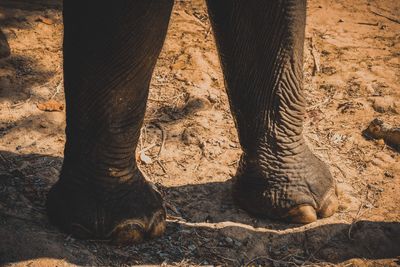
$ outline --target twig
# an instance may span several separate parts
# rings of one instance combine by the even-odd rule
[[[165,202],[165,206],[168,210],[169,209],[174,212],[174,213],[179,215],[182,216],[180,212],[179,212],[175,206],[170,203],[166,201]]]
[[[379,25],[378,21],[377,23],[361,22],[359,22],[356,24],[363,25],[374,26],[378,26]]]
[[[337,168],[341,173],[343,177],[343,178],[347,179],[347,175],[346,174],[341,167],[340,167],[335,163],[332,165]]]
[[[236,160],[232,161],[232,162],[228,164],[228,166],[232,166],[236,165],[239,161],[240,160]]]
[[[198,169],[200,165],[200,163],[198,163],[197,165],[196,163],[194,170],[193,168],[193,172],[196,172]]]
[[[236,262],[234,263],[239,262],[237,260],[225,257],[221,255],[214,253],[214,255],[222,259],[227,260],[231,262]]]
[[[160,158],[162,152],[164,148],[166,139],[166,134],[164,128],[160,125],[162,124],[157,123],[153,124],[158,128],[159,128],[161,132],[161,136],[162,140],[159,152],[158,153],[157,158]]]
[[[306,108],[306,111],[311,111],[315,109],[317,109],[325,105],[330,104],[328,103],[332,100],[333,96],[332,97],[328,97],[322,102],[316,104],[312,106]]]
[[[206,32],[205,37],[206,40],[207,38],[210,33],[212,29],[210,25]]]
[[[31,94],[28,99],[25,100],[14,104],[9,107],[11,108],[15,108],[21,106],[26,103],[28,103],[31,99]]]
[[[165,175],[166,173],[167,175],[167,172],[165,168],[159,159],[156,159],[156,161],[163,171]]]
[[[372,10],[370,10],[370,12],[378,16],[383,17],[393,22],[400,24],[400,20],[392,17],[390,16],[385,15]]]
[[[313,58],[314,65],[312,75],[315,76],[316,74],[316,73],[320,72],[319,59],[318,59],[316,54],[316,50],[313,38],[311,38],[311,54]]]
[[[361,203],[356,215],[353,220],[348,230],[348,238],[349,240],[353,240],[352,236],[351,238],[351,233],[353,226],[357,223],[358,219],[358,217],[361,211],[364,204],[364,202]]]
[[[143,137],[142,139],[143,134],[142,136],[143,126],[140,130],[139,140],[140,146],[141,151],[143,148]]]
[[[359,219],[361,216],[361,212],[368,197],[369,189],[367,186],[366,192],[366,196],[364,200],[365,201],[362,201],[356,215],[353,220],[349,228],[348,232],[348,236],[349,240],[353,240],[353,238],[351,236],[351,232],[354,226],[359,220]]]
[[[142,149],[138,152],[139,154],[143,152],[145,152],[149,150],[155,146],[157,145],[153,143],[154,144],[152,144],[147,147]]]
[[[54,93],[50,99],[53,99],[60,91],[61,87],[63,83],[63,79],[61,79],[58,85],[57,85],[55,93]]]

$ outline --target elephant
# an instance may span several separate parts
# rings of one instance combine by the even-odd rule
[[[117,244],[127,244],[136,243],[162,235],[166,228],[166,212],[162,197],[155,187],[145,179],[136,162],[135,152],[144,118],[151,77],[165,40],[174,0],[136,0],[108,2],[67,0],[63,4],[64,33],[63,42],[63,65],[66,108],[66,138],[63,162],[58,181],[54,184],[47,195],[46,207],[49,220],[61,230],[78,238],[108,240]],[[306,224],[334,214],[338,208],[336,184],[326,164],[313,154],[306,143],[303,134],[303,125],[306,103],[303,90],[303,49],[305,37],[306,9],[306,0],[206,0],[207,8],[215,38],[230,106],[237,130],[242,152],[236,173],[232,179],[232,195],[236,204],[253,216],[301,224]]]

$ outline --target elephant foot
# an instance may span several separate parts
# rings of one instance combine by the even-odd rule
[[[165,230],[166,226],[166,214],[162,199],[160,195],[153,186],[146,181],[140,173],[138,174],[142,177],[134,182],[116,185],[106,191],[89,185],[78,185],[69,183],[67,179],[63,179],[57,182],[49,192],[47,200],[47,212],[51,222],[67,233],[79,239],[84,239],[107,240],[117,244],[125,244],[138,243],[150,238],[161,236]]]
[[[323,218],[331,216],[337,211],[338,205],[338,201],[335,183],[327,167],[324,163],[311,153],[311,152],[306,146],[301,154],[295,155],[288,153],[284,157],[283,153],[275,156],[272,154],[255,159],[251,159],[243,155],[240,162],[237,174],[234,178],[233,195],[235,202],[242,208],[251,214],[260,217],[267,217],[291,222],[304,224],[316,221],[318,217]]]

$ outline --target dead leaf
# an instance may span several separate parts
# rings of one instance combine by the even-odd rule
[[[51,111],[49,112],[56,111],[62,111],[64,108],[64,104],[54,100],[50,100],[42,103],[39,103],[37,104],[37,108],[43,111]]]
[[[52,19],[41,16],[39,16],[36,20],[36,21],[41,22],[47,25],[51,25],[55,23],[54,22]]]

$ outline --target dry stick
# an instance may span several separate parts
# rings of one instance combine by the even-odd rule
[[[156,123],[154,124],[159,130],[160,128],[162,141],[157,157],[158,159],[161,155],[162,151],[163,151],[166,139],[166,134],[164,129],[161,125],[160,123]]]
[[[315,76],[316,74],[316,73],[320,72],[319,60],[317,58],[315,50],[316,52],[316,50],[313,38],[311,38],[311,56],[312,54],[314,64],[312,76]]]
[[[324,101],[314,105],[306,108],[307,111],[310,111],[320,108],[325,105],[328,105],[331,100],[332,100],[333,96],[331,97],[327,97]]]
[[[206,40],[209,34],[210,34],[212,30],[211,26],[210,25],[206,32],[205,37]]]
[[[137,153],[142,154],[140,153],[145,152],[149,150],[155,146],[157,145],[153,143],[154,144],[152,144],[145,148],[142,149]]]
[[[170,203],[165,201],[165,204],[166,208],[170,209],[171,210],[176,214],[177,214],[181,216],[181,214],[177,209],[175,206]]]
[[[353,220],[349,228],[348,232],[348,236],[349,240],[353,240],[353,238],[351,238],[351,232],[353,228],[354,225],[358,222],[360,217],[361,217],[361,211],[368,197],[368,194],[369,190],[367,186],[366,192],[366,196],[363,202],[361,203],[356,215]]]
[[[159,165],[165,174],[167,174],[167,172],[165,168],[162,163],[161,163],[159,159],[156,160],[156,161]]]
[[[140,146],[141,151],[143,148],[143,143],[142,136],[143,126],[140,130],[139,140]]]
[[[214,253],[214,255],[222,259],[227,260],[231,262],[236,262],[234,263],[239,262],[237,260],[225,257],[216,253]]]
[[[11,108],[15,108],[21,106],[26,103],[28,103],[31,99],[32,96],[30,95],[28,99],[25,100],[14,104],[9,107]]]
[[[332,165],[337,168],[341,173],[343,177],[343,178],[347,179],[347,175],[346,174],[341,167],[340,167],[335,163]]]
[[[375,23],[363,22],[359,22],[356,24],[363,25],[374,26],[378,26],[379,24],[380,23]]]
[[[55,93],[54,93],[50,99],[50,100],[54,98],[60,91],[61,87],[63,83],[63,79],[61,79],[58,85],[57,85]]]
[[[393,22],[400,24],[400,20],[386,15],[384,15],[375,11],[371,10],[370,11],[370,12],[378,16],[384,17],[385,18]]]
[[[161,163],[160,158],[161,155],[165,145],[166,139],[166,134],[164,129],[159,122],[154,124],[161,132],[161,137],[162,141],[160,147],[157,157],[156,161],[163,171],[165,175],[166,173],[167,175],[167,171],[163,164]]]
[[[144,144],[146,144],[147,140],[147,126],[145,123],[143,128],[144,140]]]

